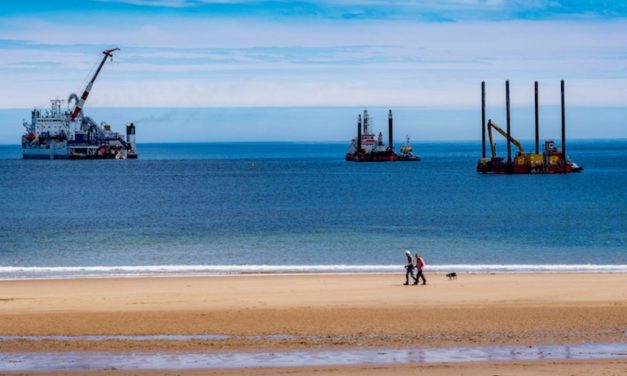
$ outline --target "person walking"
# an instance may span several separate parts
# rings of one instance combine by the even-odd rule
[[[405,250],[405,255],[407,259],[407,263],[405,264],[406,274],[405,273],[406,280],[404,284],[402,285],[409,285],[409,277],[410,277],[416,281],[416,280],[413,275],[413,271],[414,267],[413,260],[411,253],[409,250]],[[416,283],[415,281],[414,284]]]
[[[418,254],[420,253],[416,253],[415,258],[416,256],[416,267],[417,271],[415,279],[414,285],[417,285],[421,277],[423,281],[422,285],[426,285],[426,279],[423,272],[423,269],[425,265],[424,259]]]

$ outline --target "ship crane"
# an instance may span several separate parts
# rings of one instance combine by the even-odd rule
[[[82,95],[76,104],[71,117],[71,121],[75,121],[78,116],[81,112],[84,104],[94,83],[108,57],[112,59],[114,50],[118,52],[119,48],[115,48],[103,51],[104,56],[93,76],[89,83],[87,85]],[[74,98],[75,99],[78,97],[74,94],[70,95],[70,99]]]
[[[496,158],[496,146],[494,142],[493,137],[492,130],[493,128],[511,143],[515,145],[518,149],[518,155],[524,154],[524,150],[522,144],[517,140],[509,135],[495,123],[490,119],[487,124],[489,140],[491,148],[492,158]]]

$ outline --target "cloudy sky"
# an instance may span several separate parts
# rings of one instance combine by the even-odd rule
[[[445,0],[441,1],[375,0],[267,1],[210,0],[66,0],[62,1],[0,1],[0,80],[3,84],[0,108],[11,109],[45,105],[50,98],[81,91],[104,48],[118,47],[122,50],[105,67],[85,107],[177,108],[182,107],[361,107],[372,106],[478,110],[480,81],[488,82],[488,105],[498,108],[504,104],[504,79],[511,80],[513,106],[531,106],[533,81],[540,80],[542,103],[549,106],[559,103],[559,79],[566,79],[568,105],[580,108],[627,108],[627,2],[617,1],[512,0]],[[622,116],[607,119],[612,130],[600,135],[627,135]]]

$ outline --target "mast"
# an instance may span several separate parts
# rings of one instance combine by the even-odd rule
[[[74,121],[80,113],[85,102],[93,85],[101,70],[107,58],[113,56],[113,52],[119,50],[119,48],[116,48],[103,51],[103,56],[102,60],[99,65],[91,80],[86,87],[83,93],[75,107],[71,117],[71,121]]]

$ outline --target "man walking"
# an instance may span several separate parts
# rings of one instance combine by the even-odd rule
[[[424,275],[423,270],[425,263],[422,257],[417,253],[416,254],[416,263],[417,273],[415,279],[414,285],[417,285],[421,277],[423,281],[422,285],[426,285],[426,280]]]
[[[414,278],[414,283],[415,285],[417,280],[416,280],[413,275],[413,271],[414,267],[413,260],[411,253],[409,250],[405,250],[405,255],[407,259],[407,263],[405,265],[406,273],[405,278],[406,276],[406,282],[402,285],[408,285],[409,283],[409,278],[410,276],[413,280]]]

